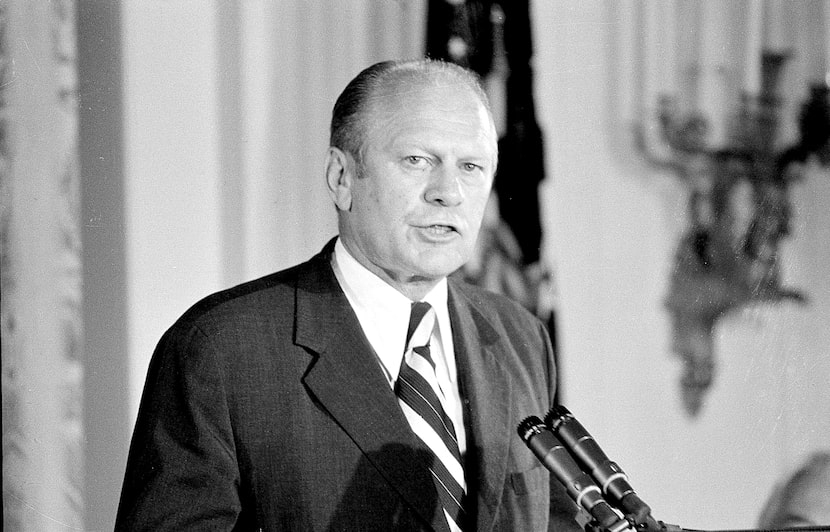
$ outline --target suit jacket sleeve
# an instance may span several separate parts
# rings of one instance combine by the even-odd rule
[[[127,469],[116,524],[116,530],[230,530],[239,524],[241,506],[239,494],[240,482],[222,375],[210,342],[198,328],[173,328],[162,338],[151,362],[128,460]]]

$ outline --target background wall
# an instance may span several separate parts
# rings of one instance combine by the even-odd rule
[[[83,240],[84,420],[86,530],[111,530],[130,435],[149,358],[160,335],[193,302],[214,290],[288,266],[315,253],[336,231],[334,212],[323,186],[323,165],[330,109],[339,90],[363,67],[380,59],[418,57],[423,53],[425,0],[203,2],[198,0],[101,2],[81,0],[61,4],[77,11],[80,187]],[[687,186],[671,172],[651,166],[636,148],[630,126],[650,110],[634,106],[642,60],[630,50],[643,47],[637,26],[655,10],[652,2],[533,2],[537,117],[545,134],[548,177],[541,190],[545,229],[543,255],[555,273],[558,327],[564,402],[630,476],[658,519],[690,528],[744,528],[752,526],[774,482],[816,448],[830,445],[830,334],[826,325],[830,310],[830,208],[830,174],[814,166],[793,189],[793,230],[782,251],[785,282],[807,293],[810,304],[753,304],[719,321],[714,335],[718,366],[716,379],[698,418],[684,414],[678,388],[680,362],[671,352],[670,319],[664,306],[677,240],[686,227]],[[784,142],[794,135],[795,114],[806,95],[807,71],[803,58],[795,57],[786,71]],[[66,530],[71,523],[45,502],[60,489],[27,501],[37,530]],[[25,49],[37,31],[22,25],[11,37],[18,78],[34,76],[36,57]],[[797,42],[796,30],[821,2],[800,1],[781,12],[784,42]],[[5,185],[30,179],[23,171],[3,173],[4,215],[10,212],[6,198],[21,189]],[[33,15],[23,0],[11,0],[12,23]],[[4,381],[4,459],[6,454],[7,389]],[[4,379],[9,356],[4,328]],[[740,2],[746,12],[759,3]],[[24,394],[23,404],[37,404]]]
[[[631,104],[648,73],[633,50],[640,32],[649,34],[638,11],[654,16],[655,3],[535,2],[537,92],[541,126],[547,134],[549,178],[545,184],[549,260],[554,264],[560,304],[559,336],[565,384],[564,402],[592,433],[608,454],[624,468],[658,519],[690,528],[743,528],[752,526],[774,482],[816,448],[830,447],[830,372],[830,338],[825,324],[830,313],[830,294],[827,283],[830,172],[813,167],[793,188],[793,229],[782,249],[784,284],[802,289],[809,297],[808,305],[757,303],[719,319],[714,333],[717,373],[698,418],[684,416],[679,390],[680,360],[673,355],[670,317],[664,305],[678,241],[688,222],[686,209],[689,189],[675,174],[651,165],[636,147],[631,128],[656,111],[656,97],[643,109]],[[784,70],[782,145],[793,142],[796,111],[808,95],[810,57],[796,52]],[[781,28],[781,41],[796,46],[796,28],[809,32],[804,16],[822,6],[800,1]],[[726,17],[696,36],[702,41],[716,40],[730,20]],[[742,38],[740,25],[723,44],[721,57],[733,53]],[[687,20],[676,29],[694,35],[695,21]],[[733,9],[747,14],[754,3],[744,2]]]

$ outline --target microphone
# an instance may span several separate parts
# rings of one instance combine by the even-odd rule
[[[518,434],[529,448],[542,463],[565,487],[568,493],[575,502],[589,512],[601,527],[609,532],[620,532],[625,529],[629,528],[629,523],[619,517],[611,507],[603,498],[600,489],[588,475],[580,469],[564,446],[539,418],[535,416],[530,416],[522,421],[517,428]]]
[[[602,486],[602,492],[628,517],[633,520],[635,525],[649,525],[650,529],[655,523],[649,506],[639,498],[628,481],[627,476],[619,466],[608,458],[593,438],[564,406],[556,405],[545,415],[545,424],[564,444],[586,471],[589,471],[596,483]]]

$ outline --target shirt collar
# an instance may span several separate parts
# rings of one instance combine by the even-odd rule
[[[360,323],[364,333],[375,351],[391,383],[396,381],[405,347],[405,341],[412,301],[358,262],[348,251],[338,237],[333,254],[333,266],[336,276]],[[451,341],[449,316],[447,308],[447,281],[444,277],[423,299],[435,309],[442,345],[449,343],[450,351],[452,347]]]

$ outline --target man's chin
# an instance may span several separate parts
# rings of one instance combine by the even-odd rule
[[[466,260],[461,260],[461,258],[452,257],[452,259],[446,258],[439,260],[428,262],[420,265],[419,272],[420,276],[427,279],[438,281],[448,276],[462,267]]]

